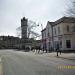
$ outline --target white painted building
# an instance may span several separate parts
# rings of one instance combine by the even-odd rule
[[[52,27],[48,21],[46,28],[46,42],[48,52],[50,49],[51,51],[52,43]]]
[[[47,49],[46,38],[46,28],[41,31],[42,33],[42,39],[41,44],[42,42],[41,47],[44,51],[45,50]]]
[[[55,51],[58,43],[60,50],[75,50],[75,18],[71,17],[62,17],[62,18],[54,22],[48,22],[46,28],[45,27],[46,31],[46,42],[47,50],[51,50],[53,48]],[[43,32],[43,34],[44,34],[44,33]]]

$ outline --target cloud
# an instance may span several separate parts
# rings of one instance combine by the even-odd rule
[[[20,21],[23,16],[25,16],[29,19],[37,22],[38,23],[42,23],[43,25],[43,27],[45,27],[48,20],[51,21],[53,21],[62,16],[63,16],[62,14],[67,6],[66,5],[69,0],[0,0],[0,31],[2,35],[2,33],[6,34],[6,33],[11,35],[15,34],[13,35],[16,35],[16,28],[20,26]],[[42,28],[37,29],[40,31],[41,29]]]

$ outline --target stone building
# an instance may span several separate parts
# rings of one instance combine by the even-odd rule
[[[27,49],[31,49],[31,46],[32,40],[29,39],[27,35],[28,22],[28,21],[24,16],[21,20],[21,37],[22,35],[21,40],[22,47],[21,48],[26,50]]]
[[[46,28],[41,31],[42,33],[42,39],[41,44],[42,42],[41,47],[44,51],[45,50],[47,49],[46,38]]]
[[[9,36],[0,36],[0,48],[9,49],[18,49],[20,44],[21,39],[17,37]]]
[[[50,22],[48,21],[46,28],[46,42],[47,50],[51,50],[53,48],[55,51],[58,44],[61,51],[62,50],[70,50],[68,51],[73,50],[75,50],[75,18],[71,17],[63,17],[58,20],[54,22]],[[45,34],[45,33],[44,32],[44,34]],[[42,39],[43,39],[43,38],[42,37]]]
[[[24,16],[22,20],[21,18],[21,35],[23,40],[26,39],[27,39],[27,23],[28,21]]]

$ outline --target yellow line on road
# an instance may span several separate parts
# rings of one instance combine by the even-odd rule
[[[3,75],[3,69],[1,59],[0,57],[0,75]]]

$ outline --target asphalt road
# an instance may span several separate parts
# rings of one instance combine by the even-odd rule
[[[8,51],[10,50],[4,50],[2,51],[1,49],[0,54],[0,75],[75,75],[75,68],[73,67],[68,68],[68,67],[66,68],[62,66],[75,66],[75,61],[63,59],[54,57],[51,56],[51,57],[40,55],[42,54],[35,54],[31,52],[27,53],[29,52],[12,51],[14,50]]]

